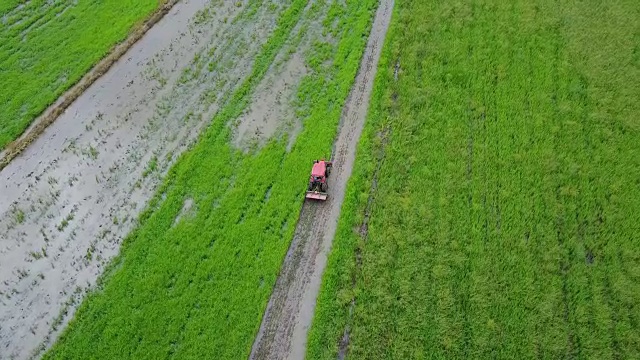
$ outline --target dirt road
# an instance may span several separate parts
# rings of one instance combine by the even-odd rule
[[[324,203],[307,203],[303,208],[297,229],[269,302],[258,334],[252,348],[250,359],[303,359],[305,355],[308,330],[312,320],[323,273],[336,229],[347,181],[350,177],[355,158],[357,144],[363,128],[373,87],[373,83],[385,36],[390,22],[393,6],[393,0],[381,0],[357,77],[343,111],[339,133],[335,144],[334,165],[330,179],[330,198]]]
[[[273,2],[272,7],[249,1],[185,0],[180,2],[137,43],[103,76],[90,87],[31,145],[0,172],[0,359],[24,359],[37,355],[52,343],[68,321],[87,289],[91,288],[106,264],[118,251],[122,240],[135,225],[136,218],[154,192],[166,170],[193,141],[236,87],[250,74],[254,58],[277,24],[276,20],[287,6],[287,1]]]

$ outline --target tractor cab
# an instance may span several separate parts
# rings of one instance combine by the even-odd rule
[[[321,160],[322,161],[315,160],[312,168],[311,175],[312,177],[316,177],[320,178],[326,176],[326,162]]]

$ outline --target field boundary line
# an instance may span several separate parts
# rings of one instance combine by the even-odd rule
[[[168,14],[169,12],[180,0],[163,0],[162,4],[140,24],[133,27],[128,37],[124,40],[114,45],[105,57],[95,65],[75,84],[66,91],[38,117],[33,122],[17,139],[9,143],[0,153],[0,171],[10,164],[12,160],[19,155],[33,142],[89,88],[94,83],[110,70],[112,66],[138,42],[151,28]]]

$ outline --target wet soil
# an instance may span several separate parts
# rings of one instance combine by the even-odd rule
[[[303,14],[293,30],[286,45],[277,55],[264,78],[253,92],[251,103],[239,117],[230,124],[232,131],[231,145],[246,152],[251,150],[260,148],[272,139],[280,139],[287,135],[289,148],[292,146],[298,133],[302,130],[302,119],[296,113],[295,100],[300,83],[309,73],[304,53],[311,47],[314,42],[326,39],[322,34],[322,21],[325,15],[315,18],[309,16],[312,6],[318,5],[318,1],[308,0]],[[323,7],[325,12],[331,1],[327,1]]]
[[[303,359],[305,355],[308,331],[312,320],[323,273],[336,229],[347,181],[351,174],[355,158],[356,147],[364,125],[377,67],[385,37],[390,22],[393,6],[393,0],[381,0],[356,79],[343,111],[339,133],[335,144],[334,165],[330,178],[329,199],[325,202],[308,202],[304,205],[296,231],[262,321],[260,329],[252,348],[250,359]]]
[[[284,68],[267,75],[267,77],[256,90],[256,94],[248,111],[239,118],[234,137],[233,142],[236,147],[244,149],[262,145],[269,139],[286,133],[293,140],[301,128],[300,122],[296,117],[291,103],[296,93],[297,86],[302,78],[306,75],[307,71],[301,52],[297,52],[285,63]]]
[[[108,261],[117,254],[122,241],[135,225],[137,216],[154,193],[164,174],[182,152],[190,146],[232,92],[250,73],[254,58],[276,25],[276,20],[288,1],[274,2],[272,6],[260,6],[257,11],[247,11],[250,1],[186,0],[178,3],[99,79],[95,82],[51,125],[0,173],[0,359],[23,359],[37,356],[53,342],[71,317],[86,291],[92,288]],[[183,216],[189,216],[190,206],[186,202]]]

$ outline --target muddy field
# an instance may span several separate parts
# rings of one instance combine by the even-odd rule
[[[254,58],[276,25],[276,20],[289,3],[285,0],[251,9],[249,2],[190,0],[180,2],[137,43],[104,75],[83,94],[35,141],[1,173],[0,182],[0,265],[0,359],[22,359],[36,357],[54,341],[74,313],[86,292],[92,289],[108,262],[117,254],[123,239],[136,225],[136,218],[156,190],[166,172],[182,152],[190,146],[216,113],[250,73]],[[331,197],[325,204],[305,204],[296,233],[252,350],[251,358],[304,358],[307,331],[312,319],[315,302],[355,155],[356,145],[363,127],[376,68],[392,9],[392,1],[383,0],[375,20],[359,73],[344,110],[334,153],[335,165],[331,180]],[[294,29],[294,40],[279,53],[244,113],[229,125],[233,131],[233,145],[244,150],[256,149],[272,138],[286,136],[291,146],[301,128],[292,104],[299,82],[308,72],[304,60],[305,52],[316,40],[328,38],[319,31],[322,19],[307,19]],[[308,1],[307,10],[316,2]],[[183,212],[190,212],[188,202]]]
[[[357,144],[365,122],[377,67],[385,37],[390,22],[393,6],[393,0],[382,0],[377,12],[358,74],[342,114],[341,123],[333,154],[334,166],[329,180],[330,196],[325,203],[307,202],[302,210],[298,226],[261,324],[260,330],[252,349],[250,359],[304,359],[306,349],[307,333],[313,317],[315,305],[328,255],[336,229],[347,181],[350,177],[354,162]]]
[[[22,359],[36,356],[52,343],[70,318],[86,291],[91,288],[107,263],[116,254],[123,239],[135,225],[137,216],[153,193],[167,169],[194,140],[231,93],[250,73],[253,58],[275,26],[275,21],[286,5],[286,1],[247,12],[248,2],[189,0],[180,2],[112,67],[81,96],[26,150],[1,172],[0,183],[0,290],[0,359]],[[279,116],[261,116],[262,108],[258,103],[254,113],[248,115],[253,121],[242,121],[237,138],[237,145],[248,144],[255,134],[273,134],[273,129],[293,129],[293,124],[280,125],[271,120]],[[280,96],[287,96],[291,83],[304,72],[293,57],[271,72]],[[265,107],[274,100],[264,94]]]

